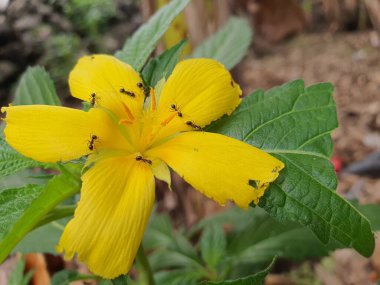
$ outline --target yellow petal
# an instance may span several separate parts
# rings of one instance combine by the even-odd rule
[[[284,165],[281,161],[258,149],[242,142],[219,134],[200,132],[185,132],[148,151],[146,155],[158,157],[164,161],[175,171],[180,175],[197,190],[221,204],[224,205],[227,200],[232,200],[242,208],[246,208],[252,201],[256,203],[263,194],[269,183],[275,180]],[[250,181],[252,185],[256,184],[255,187],[249,185]]]
[[[71,72],[69,78],[70,89],[73,96],[85,101],[95,103],[95,106],[102,106],[112,111],[121,119],[125,118],[130,119],[129,110],[133,117],[139,116],[141,112],[144,100],[144,92],[141,86],[142,80],[137,72],[129,65],[112,56],[99,54],[95,55],[82,57]]]
[[[87,112],[69,108],[55,106],[37,105],[21,106],[3,107],[1,111],[6,112],[6,127],[4,131],[6,141],[14,148],[21,153],[26,156],[42,162],[47,162],[66,161],[78,158],[87,154],[96,152],[105,148],[116,149],[123,149],[128,150],[130,147],[117,129],[117,125],[113,123],[105,113],[99,109],[93,109]],[[93,147],[91,151],[91,143],[93,134],[97,137],[92,142]]]
[[[114,278],[129,271],[132,265],[141,241],[151,213],[153,208],[155,195],[154,190],[154,180],[153,175],[147,163],[136,161],[134,157],[118,157],[98,161],[94,167],[87,171],[82,177],[83,183],[81,197],[73,218],[66,227],[57,248],[60,252],[64,251],[66,259],[71,259],[76,253],[79,260],[84,262],[92,272],[104,278]]]
[[[181,131],[188,130],[200,129],[225,114],[229,114],[237,107],[241,100],[241,89],[233,80],[229,72],[225,69],[223,65],[216,61],[211,59],[189,59],[181,62],[176,66],[164,87],[158,105],[158,121],[166,126],[160,132],[160,137]],[[172,118],[170,116],[174,113],[177,115]]]
[[[159,180],[166,182],[170,190],[172,190],[171,185],[171,176],[170,171],[166,163],[165,163],[161,160],[156,158],[156,159],[151,160],[153,161],[152,166],[152,170],[155,177]]]

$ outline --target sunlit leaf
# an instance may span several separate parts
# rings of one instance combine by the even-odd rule
[[[330,134],[337,126],[336,108],[332,97],[333,87],[326,83],[318,84],[305,88],[303,81],[298,80],[270,90],[266,92],[260,90],[247,97],[238,109],[234,112],[230,118],[225,118],[214,124],[211,130],[233,137],[260,148],[282,160],[286,166],[275,183],[272,183],[266,194],[260,201],[259,205],[279,221],[289,220],[297,222],[310,228],[323,243],[328,243],[333,239],[348,247],[352,247],[365,256],[370,256],[374,248],[374,237],[368,220],[355,209],[351,204],[335,193],[336,183],[336,176],[329,158],[332,150],[332,143]]]
[[[175,18],[185,7],[189,2],[189,0],[174,0],[163,7],[149,19],[147,23],[143,24],[125,43],[122,49],[115,54],[118,58],[133,66],[135,70],[140,71],[155,48],[157,43],[169,27],[171,23]]]
[[[20,81],[17,87],[15,96],[13,102],[14,105],[29,105],[33,104],[56,105],[62,105],[55,89],[54,84],[50,76],[43,67],[37,66],[35,67],[30,67],[26,70],[22,76]]]
[[[252,31],[250,25],[246,19],[241,18],[231,17],[229,21],[216,33],[212,35],[197,47],[191,57],[202,58],[200,57],[213,58],[224,64],[227,69],[231,69],[240,62],[247,52],[252,40]]]

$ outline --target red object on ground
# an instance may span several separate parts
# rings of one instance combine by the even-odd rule
[[[335,172],[339,173],[342,169],[343,167],[343,163],[342,159],[337,156],[333,156],[331,159],[332,164],[333,162]]]

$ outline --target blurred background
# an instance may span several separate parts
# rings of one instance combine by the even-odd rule
[[[303,78],[307,85],[318,82],[328,81],[334,84],[340,126],[333,134],[335,144],[333,160],[339,179],[338,193],[350,199],[356,199],[363,203],[380,204],[380,0],[193,0],[182,15],[178,17],[158,47],[157,54],[184,38],[189,38],[189,45],[184,52],[184,56],[210,35],[219,29],[233,15],[246,18],[252,27],[254,35],[249,51],[241,63],[232,70],[234,78],[242,87],[246,95],[256,88],[268,89],[294,79]],[[0,106],[7,105],[11,100],[21,74],[31,65],[42,65],[51,73],[60,96],[65,105],[80,106],[70,95],[67,84],[68,73],[81,55],[92,53],[112,53],[121,48],[125,40],[160,7],[169,1],[158,0],[0,0]],[[376,284],[380,274],[380,245],[370,259],[363,258],[352,250],[338,250],[329,257],[311,261],[278,265],[267,280],[267,284]],[[204,217],[224,209],[199,194],[175,176],[175,191],[169,192],[161,185],[158,196],[158,211],[169,212],[174,224],[190,227]],[[49,261],[54,265],[63,261]]]

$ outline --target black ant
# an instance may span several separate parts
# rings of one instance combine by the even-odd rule
[[[147,159],[145,159],[141,156],[140,155],[135,157],[136,161],[141,161],[147,163],[151,165],[152,163],[152,161]]]
[[[176,111],[178,116],[182,118],[183,116],[182,112],[180,112],[175,104],[171,104],[171,109],[174,111]]]
[[[90,96],[91,100],[90,101],[91,106],[94,107],[97,99],[96,96],[95,92],[94,94],[93,92]]]
[[[88,147],[90,151],[93,151],[94,149],[94,144],[96,139],[97,141],[98,137],[95,135],[91,135],[91,139],[88,144]]]
[[[198,125],[194,124],[194,122],[190,121],[186,121],[186,125],[187,125],[195,129],[196,130],[200,131],[203,129]]]
[[[123,94],[125,94],[132,97],[135,97],[135,93],[124,89],[125,88],[120,88],[119,92]]]
[[[150,92],[151,88],[147,85],[142,82],[138,82],[137,85],[138,88],[142,89],[144,93],[145,99],[150,96]]]

